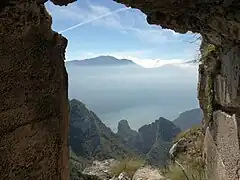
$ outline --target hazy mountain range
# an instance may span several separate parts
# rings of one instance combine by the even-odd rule
[[[130,65],[139,66],[132,61],[127,59],[118,59],[114,57],[110,56],[99,56],[95,58],[91,58],[82,60],[75,60],[69,61],[68,60],[67,65],[86,66],[107,66],[124,65]]]
[[[173,120],[182,112],[189,109],[198,108],[197,91],[197,67],[192,66],[185,67],[174,65],[166,65],[156,68],[144,68],[130,60],[124,59],[120,60],[110,56],[99,56],[99,57],[83,60],[66,61],[66,65],[69,76],[69,95],[70,99],[75,98],[84,102],[86,106],[95,112],[105,124],[116,131],[117,124],[120,119],[127,119],[131,127],[136,130],[143,125],[149,123],[154,119],[157,119],[162,116],[168,119]]]

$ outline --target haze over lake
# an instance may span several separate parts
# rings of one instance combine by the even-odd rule
[[[137,129],[144,124],[149,123],[162,116],[171,120],[175,119],[180,113],[186,110],[199,107],[197,97],[197,65],[193,66],[166,65],[158,68],[144,68],[132,62],[127,61],[119,63],[119,61],[113,63],[96,61],[70,61],[66,63],[67,70],[69,75],[69,99],[75,98],[80,100],[86,104],[88,108],[95,112],[100,117],[103,122],[114,130],[117,126],[117,122],[122,119],[127,119],[133,129]]]

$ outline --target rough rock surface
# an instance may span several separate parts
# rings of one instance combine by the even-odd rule
[[[201,127],[195,127],[179,134],[175,141],[176,141],[176,148],[174,154],[175,157],[181,164],[188,165],[194,164],[196,162],[201,162],[202,160],[202,155],[204,135]]]
[[[151,166],[147,166],[139,168],[134,174],[132,178],[128,177],[128,175],[124,172],[120,173],[117,177],[113,177],[112,173],[111,172],[111,168],[121,162],[118,161],[113,159],[106,159],[108,160],[98,161],[94,161],[92,165],[93,166],[91,166],[83,170],[82,173],[86,175],[95,176],[102,180],[131,180],[129,179],[136,180],[162,180],[167,178],[163,177],[159,169],[156,168]]]
[[[110,179],[112,178],[111,168],[116,165],[116,164],[120,162],[114,159],[105,159],[107,160],[99,161],[94,161],[92,165],[92,166],[89,167],[84,169],[82,173],[85,174],[90,175],[94,175],[103,180]]]
[[[116,177],[113,177],[109,180],[131,180],[131,178],[127,176],[128,175],[124,172],[123,172],[121,173],[120,174],[120,175]]]
[[[45,9],[44,5],[38,4],[33,0],[23,0],[19,1],[15,0],[5,0],[0,2],[0,58],[1,62],[0,67],[0,79],[1,83],[0,94],[0,133],[1,137],[0,142],[0,179],[16,180],[29,179],[68,179],[68,128],[68,105],[67,90],[68,86],[67,79],[67,74],[64,65],[64,55],[67,42],[65,38],[51,30],[52,19]]]
[[[132,178],[132,180],[163,180],[167,178],[163,177],[159,170],[159,169],[151,167],[152,166],[146,166],[144,167],[143,167],[137,170]]]
[[[208,178],[208,179],[228,180],[239,179],[240,160],[239,131],[239,118],[238,120],[240,109],[239,102],[239,85],[240,81],[239,70],[240,60],[239,47],[237,44],[233,47],[225,47],[215,46],[214,51],[208,52],[207,56],[202,58],[203,64],[200,65],[199,76],[200,81],[199,88],[199,98],[201,106],[204,111],[204,128],[205,132],[204,149],[204,154]]]

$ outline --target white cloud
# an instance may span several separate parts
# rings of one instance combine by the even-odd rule
[[[148,68],[158,67],[169,64],[178,66],[182,68],[191,69],[195,68],[195,64],[185,64],[183,63],[189,60],[183,59],[161,59],[155,58],[157,59],[149,58],[149,57],[154,49],[152,48],[153,49],[148,49],[132,51],[128,51],[108,52],[107,51],[101,52],[81,52],[78,54],[72,54],[72,55],[74,58],[67,57],[68,60],[74,60],[72,59],[82,60],[84,59],[96,57],[102,55],[111,56],[115,57],[119,59],[129,59],[142,66]]]

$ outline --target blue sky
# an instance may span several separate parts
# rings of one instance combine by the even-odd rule
[[[178,34],[171,30],[163,30],[160,26],[156,26],[147,24],[145,15],[141,12],[139,10],[128,8],[111,0],[80,0],[65,7],[54,6],[51,2],[47,2],[46,6],[53,19],[53,24],[51,28],[67,37],[69,41],[66,53],[66,60],[78,60],[103,55],[111,55],[120,58],[126,58],[131,59],[144,66],[149,67],[157,61],[161,64],[180,62],[194,59],[198,56],[199,41],[194,43],[189,43],[196,40],[196,35],[190,33],[184,34]]]

